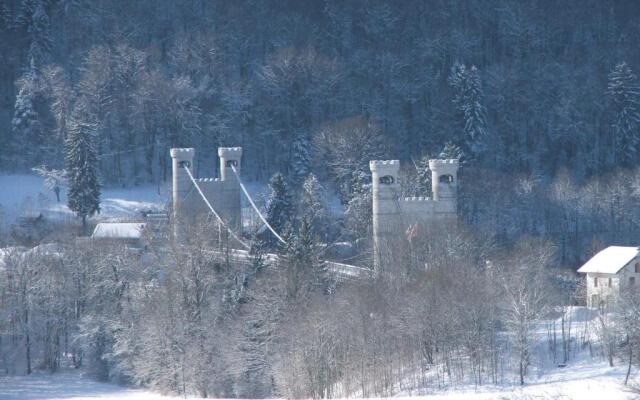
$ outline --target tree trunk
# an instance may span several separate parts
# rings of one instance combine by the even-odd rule
[[[31,364],[31,345],[29,327],[28,328],[29,322],[29,313],[28,309],[25,309],[24,314],[25,333],[26,361],[26,369],[27,367],[26,373],[30,375],[32,371]]]
[[[627,345],[629,350],[629,354],[628,367],[624,382],[625,386],[627,385],[630,374],[632,364],[633,352],[633,348],[630,341],[630,339],[627,335]]]
[[[519,366],[520,385],[523,386],[524,384],[524,360],[522,356],[521,354],[521,356]]]

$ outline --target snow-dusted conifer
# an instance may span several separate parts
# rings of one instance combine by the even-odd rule
[[[32,144],[38,144],[43,132],[43,126],[36,110],[35,105],[38,87],[38,80],[37,73],[32,59],[30,67],[25,72],[23,76],[17,80],[18,92],[16,99],[14,109],[14,115],[12,121],[12,127],[14,135],[13,149],[15,155],[20,155],[23,160],[25,155],[31,153],[29,146]]]
[[[98,162],[94,146],[95,124],[89,121],[86,108],[81,100],[76,106],[65,142],[65,161],[68,183],[68,207],[82,219],[83,228],[86,228],[86,218],[91,216],[100,211],[100,185],[97,173]]]
[[[46,5],[44,0],[23,0],[16,18],[16,26],[25,30],[29,41],[29,48],[28,53],[30,59],[34,59],[39,66],[41,62],[46,60],[51,51],[53,41],[50,30],[50,20],[47,11]]]
[[[449,79],[449,83],[454,91],[454,97],[453,102],[457,109],[462,114],[464,135],[460,143],[474,155],[476,155],[481,152],[487,134],[486,129],[486,112],[483,102],[483,94],[481,82],[478,69],[474,66],[467,68],[464,64],[456,63],[452,68]]]
[[[616,66],[609,75],[609,80],[607,88],[607,93],[610,97],[613,114],[613,119],[611,124],[614,137],[614,149],[615,161],[620,163],[625,166],[630,166],[637,159],[640,143],[640,134],[639,130],[640,126],[640,90],[637,77],[626,63],[622,62]]]
[[[290,169],[290,183],[294,189],[299,187],[303,182],[309,173],[311,164],[310,145],[310,141],[303,135],[299,135],[294,141],[292,145],[292,155]]]
[[[267,213],[267,220],[274,230],[280,234],[284,232],[286,227],[290,223],[292,214],[292,201],[290,193],[283,174],[277,173],[272,176],[269,182],[271,193],[269,197]],[[272,244],[277,243],[277,240],[269,231],[267,237],[266,242]]]
[[[460,159],[463,157],[463,153],[461,149],[456,145],[452,142],[447,142],[438,156],[441,159]]]
[[[329,213],[325,205],[325,191],[322,185],[314,174],[310,173],[305,180],[302,187],[302,193],[300,201],[300,214],[308,219],[313,234],[323,238],[328,232],[328,221]]]

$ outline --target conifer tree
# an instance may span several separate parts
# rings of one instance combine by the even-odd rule
[[[463,153],[461,149],[452,142],[447,142],[438,156],[441,159],[459,159],[463,157]]]
[[[454,97],[453,102],[460,113],[462,118],[464,134],[458,144],[470,153],[471,157],[481,153],[487,135],[486,128],[486,112],[483,102],[483,94],[481,82],[478,69],[474,66],[467,68],[464,64],[457,63],[453,66],[449,79],[449,83],[454,91]]]
[[[12,120],[12,127],[14,136],[13,149],[15,155],[19,155],[24,162],[25,155],[28,156],[37,151],[37,147],[40,143],[43,132],[43,127],[38,114],[35,108],[35,101],[37,94],[38,79],[37,74],[33,60],[31,60],[31,64],[22,77],[17,81],[18,91],[16,98],[14,109],[14,116]],[[35,148],[31,149],[32,144]],[[26,160],[28,162],[33,160]]]
[[[424,156],[417,162],[417,172],[416,176],[417,182],[417,186],[428,196],[432,196],[431,189],[431,172],[429,168],[429,156]]]
[[[299,188],[309,173],[311,164],[310,147],[310,142],[303,134],[295,139],[292,145],[292,155],[290,175],[290,180],[291,186],[295,189]]]
[[[371,234],[372,226],[372,186],[370,181],[370,177],[363,173],[354,175],[353,194],[347,205],[345,212],[346,224],[347,229],[353,234],[356,240],[368,238]]]
[[[53,41],[51,36],[50,27],[50,20],[47,11],[46,5],[44,0],[23,0],[16,18],[16,26],[25,30],[29,41],[29,48],[28,52],[29,58],[35,61],[40,66],[42,62],[47,60],[51,51]]]
[[[328,220],[329,214],[324,202],[325,195],[323,187],[314,174],[310,173],[305,180],[302,186],[302,192],[300,200],[300,209],[299,214],[308,220],[312,233],[323,239],[328,233]]]
[[[624,166],[631,166],[637,159],[640,143],[640,89],[637,78],[628,65],[624,62],[617,65],[609,75],[609,80],[607,89],[607,93],[610,98],[613,115],[611,124],[614,140],[614,155],[616,164],[620,163]]]
[[[98,162],[94,145],[95,125],[87,120],[87,112],[80,102],[74,113],[65,142],[65,164],[67,173],[68,191],[68,207],[82,219],[83,231],[86,227],[86,218],[91,216],[100,211],[100,186],[97,173]]]
[[[293,207],[290,193],[284,177],[281,173],[276,173],[271,177],[269,184],[271,191],[268,204],[267,215],[267,220],[276,232],[282,234],[290,223],[293,212]],[[271,232],[265,232],[265,242],[270,245],[276,245],[277,239],[273,236]]]

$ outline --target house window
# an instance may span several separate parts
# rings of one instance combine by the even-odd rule
[[[607,285],[610,289],[612,286],[612,278],[608,278],[608,282]]]
[[[182,168],[189,168],[190,166],[190,162],[188,161],[179,161],[178,164],[179,167]]]
[[[629,283],[630,285],[634,285],[635,283],[635,277],[630,277],[629,279]]]
[[[593,280],[594,284],[594,287],[598,287],[598,278],[596,277],[595,276]]]
[[[452,175],[441,175],[439,178],[439,182],[442,183],[453,183],[453,179],[454,180]]]
[[[635,273],[640,273],[640,263],[635,263],[634,269],[635,267]]]
[[[382,184],[389,185],[387,184],[392,184],[394,183],[394,179],[393,176],[386,175],[388,176],[379,177],[379,183]]]
[[[227,161],[226,162],[226,167],[230,168],[231,167],[237,167],[238,163],[237,164],[237,160],[229,160]]]

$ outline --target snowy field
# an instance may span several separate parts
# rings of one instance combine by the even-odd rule
[[[504,399],[548,399],[577,400],[597,399],[616,400],[636,399],[640,397],[628,391],[622,385],[626,371],[623,365],[611,368],[603,362],[590,362],[585,360],[564,368],[558,369],[537,380],[533,380],[524,387],[498,387],[484,386],[478,389],[470,388],[462,388],[415,397],[403,396],[397,397],[410,399],[475,400]],[[38,373],[28,377],[0,377],[0,400],[86,400],[90,399],[109,400],[156,400],[179,399],[159,395],[148,391],[121,387],[116,385],[95,382],[74,371],[54,375]]]
[[[627,369],[621,365],[611,368],[604,362],[595,362],[586,359],[564,368],[558,368],[554,371],[550,371],[539,379],[528,378],[528,382],[524,387],[516,386],[484,386],[477,388],[470,387],[453,389],[445,392],[437,392],[423,397],[428,399],[457,400],[471,399],[478,400],[501,399],[551,399],[574,400],[599,399],[614,400],[639,399],[640,395],[631,393],[622,385]]]
[[[22,215],[43,213],[45,217],[55,219],[74,219],[74,215],[66,205],[65,191],[62,190],[60,203],[56,202],[55,193],[43,187],[43,179],[34,175],[0,175],[0,225],[5,227],[11,224]],[[115,188],[107,187],[102,189],[101,204],[101,212],[94,220],[123,220],[140,217],[140,211],[162,209],[168,198],[168,186],[143,185],[145,186],[122,188]]]
[[[155,400],[168,398],[147,391],[125,388],[112,384],[100,383],[84,377],[75,371],[51,375],[47,373],[37,373],[27,377],[0,377],[0,400],[57,400],[68,399],[80,400],[97,399],[106,400],[110,399],[125,400]]]

